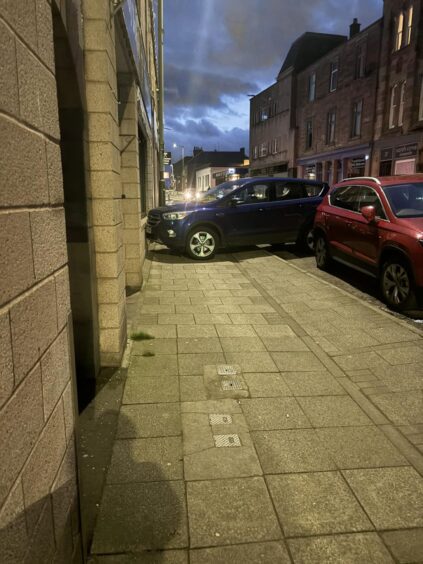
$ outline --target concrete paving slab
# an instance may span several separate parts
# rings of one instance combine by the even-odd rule
[[[244,325],[267,325],[268,323],[262,314],[230,314],[230,319],[233,324]]]
[[[422,562],[423,554],[423,528],[398,531],[393,531],[382,533],[381,536],[392,553],[400,564],[413,564]]]
[[[88,564],[188,564],[188,550],[162,550],[158,551],[152,550],[147,551],[137,552],[132,552],[124,554],[114,555],[96,556],[88,560]]]
[[[158,325],[195,325],[194,316],[193,314],[159,314],[158,319]]]
[[[267,431],[256,431],[251,434],[264,472],[270,474],[334,470],[337,468],[335,463],[316,433],[313,429],[297,429],[293,430]]]
[[[178,354],[179,371],[181,375],[190,375],[203,373],[205,365],[220,364],[226,363],[223,353],[200,353],[196,354]]]
[[[277,542],[254,543],[193,550],[190,551],[190,564],[228,564],[229,562],[233,564],[267,564],[271,563],[284,564],[290,564],[291,561],[283,541]]]
[[[134,356],[132,357],[128,371],[128,376],[140,378],[141,377],[166,376],[177,376],[178,372],[177,355],[159,355],[159,356],[150,357]]]
[[[307,396],[340,395],[345,395],[346,393],[333,376],[328,372],[283,372],[283,377],[289,388],[294,396]]]
[[[240,400],[243,413],[251,430],[273,430],[284,429],[307,428],[312,426],[298,403],[296,399],[288,397],[283,398],[262,398],[246,399]]]
[[[352,489],[377,529],[396,529],[418,527],[423,527],[423,479],[412,467],[401,467],[397,468],[383,468],[356,470],[344,470],[343,474]]]
[[[216,324],[216,330],[220,338],[250,337],[257,337],[257,333],[253,329],[252,325],[222,325]]]
[[[220,340],[224,352],[249,352],[266,351],[265,347],[263,343],[260,338],[256,337],[221,337]]]
[[[282,375],[278,373],[248,373],[244,375],[244,379],[248,387],[251,397],[280,397],[293,395]]]
[[[134,341],[132,348],[131,354],[134,356],[141,356],[145,354],[151,353],[155,355],[161,355],[163,354],[168,355],[172,355],[177,354],[177,346],[176,339],[167,338],[163,339],[157,338],[153,339],[141,341]]]
[[[258,477],[192,482],[187,483],[187,496],[189,512],[189,522],[191,547],[225,545],[249,542],[258,542],[281,539],[282,535],[263,479]]]
[[[272,498],[286,537],[321,534],[330,534],[346,532],[357,532],[371,529],[372,525],[339,472],[316,472],[303,474],[290,474],[266,477]]]
[[[261,467],[253,446],[242,446],[237,448],[218,448],[214,447],[190,454],[184,456],[184,467],[185,479],[189,481],[194,480],[201,480],[258,476],[262,475]],[[239,433],[241,444],[244,444],[244,439],[241,433]]]
[[[227,352],[225,353],[227,364],[239,364],[243,372],[277,372],[278,370],[272,359],[271,355],[267,352]]]
[[[204,384],[203,377],[202,375],[197,375],[193,376],[180,376],[180,396],[182,402],[190,402],[194,401],[207,400],[208,396],[206,388]]]
[[[341,369],[348,371],[364,369],[371,369],[375,367],[379,367],[382,369],[389,367],[389,363],[375,352],[366,352],[364,355],[361,351],[353,354],[343,355],[333,357],[334,361],[339,365]]]
[[[423,390],[414,390],[416,391],[378,394],[372,395],[372,401],[395,425],[403,425],[408,424],[412,425],[419,424],[423,424]]]
[[[208,314],[209,312],[207,305],[203,304],[198,304],[194,305],[190,304],[189,305],[185,304],[176,304],[176,313],[179,314],[187,314],[185,313],[194,314]]]
[[[171,339],[176,338],[176,326],[174,325],[162,326],[164,325],[148,325],[143,323],[138,325],[134,328],[134,332],[141,331],[153,336],[158,339],[164,338],[167,339]]]
[[[308,351],[309,349],[307,345],[299,337],[293,336],[284,336],[282,337],[262,337],[262,340],[267,350],[271,352],[289,352]]]
[[[92,554],[135,552],[148,549],[183,548],[188,545],[187,520],[184,483],[179,481],[110,485],[105,487],[91,550]]]
[[[298,397],[298,401],[305,413],[315,427],[356,426],[373,424],[372,422],[356,403],[355,401],[348,396],[328,396],[324,397]]]
[[[410,345],[408,346],[404,346],[392,348],[386,350],[382,350],[378,349],[377,353],[388,362],[392,365],[398,365],[412,363],[423,363],[423,348],[419,346],[415,345]]]
[[[285,340],[282,338],[289,337],[294,337],[296,336],[294,332],[289,325],[283,324],[278,324],[274,325],[260,325],[254,326],[254,329],[259,336],[263,338],[280,338],[280,340]]]
[[[309,538],[301,538],[288,540],[288,544],[295,564],[318,564],[322,563],[339,564],[393,564],[394,561],[388,551],[379,537],[376,533],[358,533],[356,534],[350,534]]]
[[[117,483],[140,482],[183,479],[182,448],[181,437],[155,437],[157,438],[134,439],[124,439],[115,441],[109,470],[107,476],[107,483]]]
[[[210,338],[217,337],[216,329],[215,329],[214,325],[196,325],[192,326],[188,325],[178,325],[177,328],[178,338]]]
[[[229,318],[228,314],[213,314],[195,314],[195,321],[196,325],[201,325],[222,324],[230,324],[231,322],[230,318]]]
[[[222,347],[220,341],[217,337],[209,337],[205,338],[201,337],[178,339],[178,350],[179,354],[186,353],[195,353],[222,352]]]
[[[392,367],[387,370],[383,370],[376,368],[372,371],[377,377],[383,383],[393,392],[398,392],[416,390],[423,390],[423,364],[412,363],[410,364],[400,365]]]
[[[117,438],[157,437],[162,436],[175,436],[181,434],[181,420],[179,403],[166,403],[162,404],[122,405],[119,416],[117,434]]]
[[[310,372],[311,371],[320,371],[326,369],[319,359],[311,352],[275,352],[271,355],[279,370],[283,372],[304,371]]]
[[[175,402],[179,401],[179,385],[178,378],[171,376],[157,376],[140,378],[135,376],[127,378],[123,398],[123,404],[137,404],[158,403]]]
[[[395,466],[408,465],[408,462],[394,446],[378,428],[374,426],[367,427],[346,427],[317,429],[317,434],[321,441],[337,464],[339,468],[343,469],[364,468],[372,468],[388,466]]]

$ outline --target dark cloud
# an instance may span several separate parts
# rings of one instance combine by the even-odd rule
[[[257,85],[252,82],[245,81],[241,79],[228,77],[220,74],[216,74],[205,71],[197,71],[187,68],[182,68],[172,65],[167,65],[165,71],[165,101],[168,106],[197,106],[222,109],[227,108],[227,104],[223,100],[223,96],[231,96],[245,94],[256,89]]]
[[[179,147],[184,146],[186,155],[191,154],[193,146],[200,146],[205,150],[237,150],[241,147],[248,147],[248,130],[239,128],[220,129],[210,121],[206,119],[198,120],[200,121],[188,120],[183,122],[176,119],[171,119],[166,122],[171,129],[171,133],[165,132],[169,142],[167,144],[168,148],[173,151],[176,161],[180,156],[179,151],[172,148],[172,144],[176,143]]]

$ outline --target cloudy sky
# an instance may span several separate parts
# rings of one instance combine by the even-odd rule
[[[243,146],[248,149],[249,101],[248,95],[257,93],[274,82],[291,43],[305,31],[325,32],[347,35],[353,18],[357,17],[363,28],[382,16],[383,0],[258,0],[164,0],[165,52],[165,138],[167,150],[172,150],[174,159],[180,159],[180,150],[171,148],[173,143],[185,146],[185,155],[192,154],[193,145],[200,145],[206,150],[238,150]]]

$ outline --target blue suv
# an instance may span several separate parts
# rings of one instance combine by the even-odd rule
[[[225,183],[199,195],[195,202],[183,203],[153,209],[149,212],[146,228],[147,238],[162,243],[168,247],[186,251],[191,258],[200,260],[211,259],[219,247],[296,242],[306,248],[313,249],[313,223],[316,209],[329,189],[326,183],[298,179],[267,177],[263,178],[253,177]]]

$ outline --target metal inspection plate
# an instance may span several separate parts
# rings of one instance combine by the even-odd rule
[[[217,369],[218,373],[218,375],[222,376],[231,375],[236,375],[237,373],[237,371],[235,367],[231,365],[219,365]]]
[[[238,390],[243,390],[244,388],[243,383],[237,380],[222,380],[221,384],[221,388],[223,391]]]
[[[213,435],[215,443],[216,448],[225,447],[240,447],[241,445],[240,439],[238,435],[236,434],[231,434],[227,435]]]
[[[209,420],[211,425],[232,424],[232,418],[230,414],[209,414]]]

